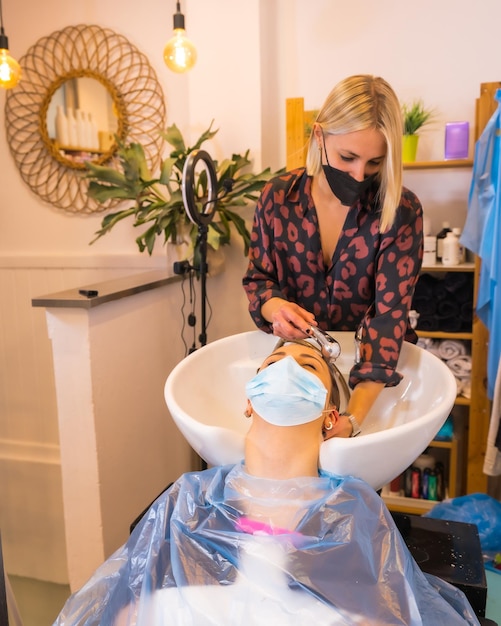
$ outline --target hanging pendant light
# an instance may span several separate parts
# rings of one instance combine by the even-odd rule
[[[176,12],[173,17],[174,29],[174,35],[167,43],[164,49],[164,60],[168,68],[175,72],[180,73],[186,72],[194,66],[197,56],[196,50],[192,42],[186,37],[185,28],[185,21],[184,16],[181,12],[179,0],[176,4]]]
[[[10,55],[8,48],[8,39],[4,31],[2,9],[2,5],[0,0],[0,88],[9,89],[15,87],[19,81],[21,76],[21,69],[18,62]]]

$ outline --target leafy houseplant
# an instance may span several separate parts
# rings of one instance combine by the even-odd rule
[[[404,126],[404,135],[413,135],[417,134],[417,131],[426,124],[431,122],[433,117],[433,111],[426,108],[421,100],[416,100],[411,105],[403,104],[402,107],[402,111]]]
[[[434,114],[432,110],[426,108],[421,100],[415,100],[411,105],[403,104],[402,107],[403,127],[402,156],[404,162],[412,162],[416,160],[416,156],[418,143],[418,131],[426,124],[431,122]]]
[[[102,204],[110,200],[131,201],[131,205],[104,217],[92,243],[111,230],[120,220],[132,218],[134,227],[146,227],[136,239],[140,252],[147,250],[151,256],[157,237],[163,237],[163,241],[179,243],[181,237],[187,236],[190,250],[194,252],[196,264],[198,227],[189,220],[184,207],[182,195],[183,168],[190,153],[200,148],[204,142],[212,138],[218,131],[212,131],[212,124],[199,138],[192,147],[187,147],[180,131],[174,123],[161,135],[174,148],[161,164],[159,175],[153,176],[149,171],[142,146],[137,143],[126,144],[119,142],[117,153],[119,168],[88,163],[89,195]],[[233,154],[231,158],[214,162],[219,190],[226,187],[222,181],[233,180],[232,188],[222,197],[218,197],[213,218],[209,225],[207,236],[207,244],[217,250],[221,245],[230,244],[231,223],[244,242],[244,254],[247,255],[250,239],[250,234],[244,219],[235,209],[257,199],[265,182],[275,175],[269,168],[257,174],[248,171],[251,164],[248,149],[243,155]],[[206,169],[195,173],[195,195],[201,206],[207,199],[208,183]]]

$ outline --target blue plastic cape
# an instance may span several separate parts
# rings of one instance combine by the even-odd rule
[[[485,554],[501,552],[501,502],[484,493],[474,493],[442,501],[434,506],[431,510],[425,513],[425,517],[476,524],[482,549]]]
[[[501,90],[497,89],[495,98],[499,106],[491,117],[476,144],[473,168],[473,174],[468,203],[468,214],[460,242],[478,255],[482,262],[481,266],[476,308],[478,315],[489,331],[489,341],[487,362],[488,384],[488,396],[492,401],[497,371],[501,355],[501,326],[499,319],[501,308],[501,137]]]
[[[387,624],[411,626],[437,624],[479,624],[462,591],[434,577],[423,574],[410,554],[384,503],[374,490],[361,480],[323,474],[317,478],[274,481],[248,476],[240,464],[184,475],[155,502],[134,530],[127,543],[105,562],[82,589],[70,597],[55,625],[224,626],[277,626]]]

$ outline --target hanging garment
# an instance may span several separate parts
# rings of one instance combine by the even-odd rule
[[[241,464],[185,474],[158,498],[135,528],[126,544],[105,562],[83,588],[70,597],[56,622],[56,626],[226,626],[303,626],[310,623],[319,626],[383,625],[418,626],[435,624],[454,625],[478,625],[478,621],[463,592],[438,578],[422,572],[412,557],[385,504],[375,491],[361,480],[322,473],[318,476],[277,481],[248,475]]]
[[[483,471],[486,475],[493,476],[501,475],[501,424],[500,420],[501,410],[501,367],[498,368],[491,411],[490,423],[489,427],[486,452],[484,462]]]
[[[498,107],[488,122],[475,147],[472,183],[470,189],[467,218],[460,242],[481,258],[481,267],[476,309],[477,314],[489,331],[489,339],[487,365],[488,383],[487,389],[488,397],[492,400],[499,361],[501,356],[501,324],[495,322],[500,319],[501,307],[501,236],[501,173],[500,169],[501,147],[501,89],[497,89],[495,96]]]

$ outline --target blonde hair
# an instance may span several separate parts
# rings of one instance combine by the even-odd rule
[[[402,145],[403,123],[400,104],[395,93],[389,84],[382,78],[369,75],[356,75],[347,78],[338,83],[329,94],[315,121],[325,133],[337,135],[368,129],[375,129],[381,132],[386,142],[387,152],[379,174],[380,183],[379,200],[382,208],[380,224],[380,231],[383,232],[392,226],[399,205],[402,191]],[[321,155],[312,130],[310,137],[306,161],[307,174],[314,176],[322,171]]]

